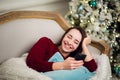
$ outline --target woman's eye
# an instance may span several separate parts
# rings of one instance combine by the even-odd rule
[[[74,43],[76,44],[80,44],[79,43],[75,41]]]
[[[67,37],[70,39],[72,39],[72,36],[68,35]]]
[[[79,41],[75,40],[74,43],[78,45],[79,43]]]

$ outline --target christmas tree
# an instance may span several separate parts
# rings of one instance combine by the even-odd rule
[[[78,26],[78,25],[84,28],[88,35],[91,35],[93,37],[97,37],[98,39],[102,39],[106,41],[110,46],[111,48],[110,59],[112,71],[114,73],[118,76],[120,77],[120,6],[120,0],[71,0],[69,3],[69,11],[66,15],[65,17],[69,23],[70,23],[74,26]]]

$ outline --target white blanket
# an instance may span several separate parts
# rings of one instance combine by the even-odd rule
[[[1,65],[0,66],[0,80],[52,80],[41,73],[38,72],[28,67],[27,66],[25,62],[26,56],[28,55],[25,55],[19,58],[12,58],[6,61]]]
[[[25,54],[21,57],[17,58],[12,58],[6,61],[1,65],[0,66],[0,80],[53,80],[49,78],[41,73],[38,72],[30,68],[28,68],[25,62],[25,61],[27,54]],[[96,57],[95,58],[96,61],[98,65],[98,70],[97,68],[96,73],[90,80],[110,80],[111,76],[111,71],[109,61],[108,55],[107,57],[105,54],[101,54],[103,55],[100,55]]]

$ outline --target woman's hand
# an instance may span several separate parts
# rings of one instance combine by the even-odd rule
[[[84,62],[83,64],[83,60],[80,60],[78,61],[71,57],[68,57],[63,63],[64,69],[73,70],[71,69],[81,68],[79,67],[83,66]]]
[[[85,46],[89,45],[91,42],[91,38],[90,37],[86,37],[85,39],[84,37],[83,44],[81,45]]]
[[[78,61],[71,57],[68,57],[67,59],[62,62],[57,62],[53,63],[53,70],[64,70],[62,69],[67,70],[71,70],[79,68],[82,66],[83,66],[84,63],[83,60],[80,60]]]

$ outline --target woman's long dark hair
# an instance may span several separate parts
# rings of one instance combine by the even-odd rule
[[[67,30],[63,35],[59,43],[58,42],[58,46],[62,44],[62,41],[65,36],[69,31],[73,29],[77,29],[81,34],[82,35],[82,39],[77,49],[69,54],[68,57],[70,56],[73,57],[77,54],[82,52],[82,43],[85,37],[87,36],[85,30],[84,32],[84,28],[83,30],[80,26],[74,26],[76,27],[72,27]]]

